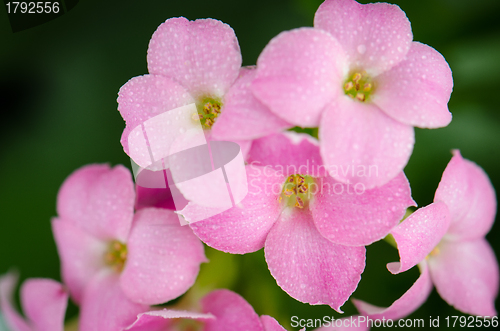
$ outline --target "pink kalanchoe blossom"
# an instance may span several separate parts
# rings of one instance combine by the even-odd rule
[[[237,330],[260,331],[286,331],[275,319],[269,316],[265,315],[259,317],[249,303],[239,295],[229,290],[222,289],[213,291],[204,297],[201,301],[201,305],[202,313],[164,309],[165,310],[155,310],[138,315],[137,320],[131,325],[124,330],[129,331],[186,331],[195,329],[202,331],[233,331]]]
[[[352,187],[336,181],[327,175],[321,161],[318,144],[316,140],[307,135],[291,133],[277,134],[255,140],[249,155],[249,164],[246,169],[249,186],[249,193],[241,204],[227,211],[190,226],[198,237],[208,245],[222,251],[239,254],[253,252],[265,247],[265,256],[269,269],[280,287],[297,300],[313,304],[327,304],[338,311],[356,288],[365,264],[365,246],[386,236],[403,216],[407,207],[414,204],[411,198],[409,184],[403,173],[382,187],[360,191],[360,187]],[[189,203],[180,213],[188,220],[207,213],[206,208]]]
[[[249,148],[251,140],[293,126],[271,112],[253,96],[248,87],[255,73],[254,68],[241,68],[242,59],[237,39],[231,27],[217,20],[211,19],[200,19],[193,21],[180,17],[169,19],[158,27],[150,40],[147,58],[149,74],[133,78],[120,88],[118,100],[118,108],[127,125],[120,140],[126,153],[140,166],[145,167],[150,163],[150,156],[146,149],[142,154],[137,152],[132,156],[131,151],[135,146],[129,146],[129,136],[133,130],[150,119],[173,109],[195,103],[198,112],[191,121],[199,121],[205,130],[205,134],[209,139],[234,141],[239,143],[244,155]],[[161,137],[155,139],[161,142]],[[161,135],[160,130],[155,133]]]
[[[134,206],[135,194],[130,172],[122,166],[111,168],[107,165],[89,165],[74,172],[63,184],[59,192],[57,204],[58,217],[52,221],[53,231],[61,261],[62,277],[73,299],[81,305],[81,317],[80,330],[111,330],[115,327],[124,327],[130,324],[136,315],[148,310],[150,305],[164,303],[181,295],[194,283],[201,263],[206,261],[202,244],[188,227],[181,227],[178,223],[178,219],[172,210],[152,208],[144,208],[134,214]]]
[[[68,298],[68,294],[61,283],[48,279],[28,279],[22,284],[20,292],[21,302],[26,318],[24,318],[16,312],[12,300],[14,291],[17,281],[17,276],[13,273],[9,273],[0,277],[0,309],[10,330],[13,331],[63,331],[64,319]]]
[[[334,178],[345,183],[364,183],[368,188],[383,185],[400,173],[411,155],[414,143],[414,126],[425,128],[436,128],[448,125],[451,120],[447,105],[453,84],[450,68],[442,55],[429,46],[413,41],[410,23],[400,7],[386,3],[360,4],[353,0],[326,0],[315,13],[314,28],[303,28],[281,33],[268,44],[257,61],[257,73],[251,87],[254,95],[280,117],[289,122],[302,127],[318,127],[321,146],[321,155],[326,165],[335,168]],[[376,165],[378,172],[375,176],[360,176],[357,169]]]
[[[460,311],[474,315],[493,316],[497,314],[494,304],[495,299],[498,293],[499,279],[498,263],[492,250],[485,237],[493,224],[496,212],[496,201],[495,192],[487,175],[478,165],[461,157],[459,150],[454,150],[454,155],[445,170],[435,195],[434,202],[428,206],[419,209],[392,231],[399,250],[400,262],[389,263],[387,267],[394,274],[406,271],[418,263],[427,265],[432,282],[443,299]],[[429,291],[425,291],[427,297]]]

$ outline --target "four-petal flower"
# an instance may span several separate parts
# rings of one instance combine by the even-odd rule
[[[77,170],[64,183],[59,191],[57,208],[59,216],[51,222],[59,254],[61,259],[62,277],[76,303],[81,303],[81,330],[97,330],[103,325],[115,323],[123,327],[131,323],[126,312],[134,312],[132,316],[148,310],[150,305],[164,303],[179,296],[192,286],[198,274],[200,263],[206,262],[203,246],[189,228],[180,226],[176,215],[171,210],[152,208],[144,208],[134,214],[134,205],[135,195],[130,172],[122,166],[111,168],[106,165],[90,165]],[[99,311],[113,306],[116,311],[112,318],[104,316]]]
[[[289,133],[273,135],[255,140],[249,153],[249,163],[247,170],[249,193],[240,205],[220,214],[191,225],[196,235],[209,246],[230,253],[245,254],[265,247],[265,256],[270,270],[280,287],[297,300],[314,304],[328,304],[338,311],[357,286],[365,264],[365,246],[385,237],[403,216],[407,207],[413,205],[408,182],[403,173],[382,187],[361,191],[356,187],[350,187],[329,177],[322,164],[317,141],[307,135]],[[206,214],[208,209],[189,202],[181,212],[187,221],[201,213]]]
[[[302,127],[319,127],[322,160],[328,166],[346,170],[355,167],[377,167],[378,171],[375,176],[359,176],[353,171],[337,171],[333,178],[346,183],[362,183],[369,188],[385,184],[398,175],[407,163],[413,149],[414,139],[413,127],[434,128],[445,126],[452,120],[447,107],[453,84],[450,68],[442,56],[431,47],[412,41],[411,27],[406,15],[398,6],[382,3],[362,5],[353,0],[326,0],[315,13],[314,28],[302,28],[282,33],[273,39],[262,52],[257,62],[257,73],[251,87],[256,97],[277,115],[289,122]]]

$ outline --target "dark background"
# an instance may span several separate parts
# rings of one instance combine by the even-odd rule
[[[312,26],[314,12],[322,1],[296,0],[284,1],[264,0],[242,1],[227,0],[141,1],[126,0],[114,1],[83,0],[65,14],[47,23],[14,34],[8,22],[5,6],[0,9],[0,274],[15,266],[23,279],[30,277],[47,277],[59,279],[59,262],[50,227],[50,219],[55,216],[56,194],[63,180],[77,168],[90,163],[131,164],[119,142],[124,123],[117,109],[116,99],[119,88],[130,78],[147,73],[146,54],[149,39],[159,24],[173,16],[184,16],[190,19],[210,17],[222,20],[232,26],[239,40],[245,65],[254,65],[260,52],[270,39],[282,31],[304,26]],[[500,115],[499,108],[500,86],[500,0],[401,0],[394,2],[404,10],[412,23],[414,39],[432,46],[444,55],[452,68],[455,86],[449,106],[453,116],[453,122],[446,128],[431,130],[416,129],[416,145],[409,163],[405,170],[411,183],[414,198],[421,207],[431,202],[443,170],[451,157],[450,150],[459,147],[463,156],[481,165],[489,175],[495,187],[500,189]],[[254,307],[258,314],[271,314],[290,330],[290,317],[296,314],[300,318],[320,318],[325,315],[340,316],[327,306],[311,306],[295,301],[278,287],[267,269],[262,251],[242,256],[235,256],[207,250],[211,263],[203,266],[199,284],[216,287],[228,287],[242,294]],[[394,277],[385,269],[385,263],[398,260],[397,252],[384,241],[368,247],[366,271],[354,296],[377,305],[388,306],[406,290],[418,276],[418,270],[413,270]],[[435,291],[426,303],[410,318],[441,317],[441,327],[446,316],[460,314],[443,301]],[[487,237],[498,257],[500,250],[498,239],[500,228],[498,220]],[[356,313],[350,302],[343,307],[347,315]],[[78,312],[73,305],[67,314],[69,319]]]

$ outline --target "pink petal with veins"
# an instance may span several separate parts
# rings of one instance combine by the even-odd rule
[[[220,97],[225,94],[238,75],[242,60],[239,45],[233,30],[229,25],[214,19],[201,19],[190,21],[182,17],[169,19],[158,27],[150,41],[148,51],[148,69],[151,74],[159,74],[174,79],[187,88],[191,95],[197,98],[204,95],[215,97]]]
[[[66,179],[59,192],[57,200],[57,209],[60,220],[74,224],[100,240],[117,239],[124,242],[128,236],[133,217],[135,194],[130,172],[123,166],[119,165],[112,168],[107,165],[96,165],[85,166],[77,170]]]
[[[228,210],[206,219],[190,225],[196,235],[206,244],[219,250],[236,254],[243,254],[256,251],[262,248],[270,230],[282,209],[277,199],[281,191],[281,185],[285,182],[285,177],[278,174],[273,170],[255,166],[246,166],[249,193],[238,205]],[[206,208],[190,204],[179,213],[189,221],[191,217],[204,216],[209,212]]]
[[[122,146],[127,154],[132,157],[136,163],[145,167],[151,162],[150,154],[147,149],[148,144],[142,144],[144,137],[141,125],[146,121],[171,110],[196,102],[186,89],[177,82],[170,78],[159,75],[145,75],[132,78],[124,85],[120,89],[118,99],[118,109],[123,118],[126,122],[126,127],[123,132],[121,139]],[[134,135],[139,135],[135,139]]]
[[[315,27],[326,31],[339,41],[346,53],[351,64],[351,69],[361,68],[366,70],[370,75],[374,76],[393,67],[403,60],[409,49],[413,38],[410,23],[404,12],[398,6],[385,3],[361,4],[353,0],[326,0],[320,6],[315,14],[314,23]]]
[[[314,177],[325,176],[326,172],[320,154],[318,141],[307,134],[301,134],[291,131],[270,135],[253,141],[252,147],[248,155],[247,162],[253,166],[272,167],[279,173],[283,173],[286,177],[294,174],[309,175]]]
[[[165,309],[161,310],[155,310],[139,314],[135,322],[123,331],[173,331],[178,330],[175,326],[175,321],[179,319],[193,319],[202,321],[216,318],[211,314],[207,314],[185,311]]]
[[[334,309],[341,313],[340,308],[356,288],[365,266],[365,247],[351,247],[335,244],[321,236],[314,225],[310,212],[306,210],[299,210],[295,207],[294,210],[284,210],[279,219],[271,230],[266,240],[265,247],[265,256],[270,271],[280,287],[291,296],[297,300],[313,305],[324,304],[330,305]]]
[[[125,294],[131,301],[150,305],[163,303],[172,300],[187,291],[194,283],[199,271],[200,264],[207,261],[204,252],[204,247],[189,227],[181,226],[175,213],[169,210],[152,208],[146,208],[137,212],[134,220],[134,224],[127,245],[127,261],[120,277],[120,283]]]
[[[409,52],[404,60],[390,70],[376,77],[376,85],[373,94],[373,102],[388,115],[402,123],[423,128],[437,128],[446,126],[451,122],[452,116],[448,109],[448,103],[452,91],[453,83],[452,74],[449,66],[443,56],[431,47],[417,42],[413,42]]]
[[[327,103],[340,95],[344,73],[342,69],[345,65],[345,56],[342,48],[338,42],[328,34],[318,29],[306,28],[302,28],[290,31],[283,32],[270,41],[259,57],[257,64],[257,72],[251,88],[257,98],[285,121],[303,127],[314,127],[319,125],[321,112]]]
[[[243,68],[239,77],[225,96],[222,110],[211,130],[214,139],[221,140],[246,140],[253,139],[279,132],[285,129],[294,126],[273,113],[262,103],[254,96],[250,89],[250,86],[255,76],[256,72],[255,68]]]
[[[483,316],[493,316],[497,315],[495,308],[495,298],[497,297],[499,284],[499,267],[494,253],[491,247],[485,239],[481,238],[473,241],[453,242],[447,240],[443,240],[438,247],[440,253],[429,257],[428,264],[432,279],[437,291],[444,300],[457,309],[465,313]]]
[[[135,303],[129,300],[123,292],[119,283],[119,275],[111,272],[103,272],[94,277],[85,291],[82,302],[80,306],[79,331],[112,331],[121,330],[134,322],[138,314],[145,312],[149,310],[149,306]]]
[[[463,158],[458,150],[453,150],[454,155],[443,173],[441,181],[436,191],[434,201],[440,200],[446,203],[451,213],[451,221],[447,236],[459,240],[469,240],[484,237],[489,231],[494,221],[497,207],[496,197],[494,189],[486,173],[476,164]]]
[[[23,284],[20,291],[21,301],[25,314],[31,322],[35,331],[63,331],[64,327],[64,321],[68,299],[68,295],[62,284],[50,279],[28,279]]]
[[[402,171],[400,174],[383,186],[371,189],[361,190],[356,186],[340,183],[329,177],[320,178],[316,180],[318,187],[318,192],[310,202],[310,208],[315,225],[322,236],[337,244],[353,246],[363,246],[368,245],[385,237],[399,222],[405,214],[407,207],[416,205],[411,196],[410,186],[407,179]]]
[[[349,182],[353,184],[360,183],[367,189],[386,184],[400,173],[406,165],[413,150],[414,140],[414,131],[412,127],[393,120],[374,105],[360,103],[345,96],[338,99],[336,104],[328,106],[322,117],[319,132],[319,138],[321,142],[321,153],[324,163],[329,167],[331,175],[336,179],[345,183]]]
[[[99,240],[81,229],[76,225],[59,219],[52,220],[52,229],[61,262],[61,267],[62,279],[68,288],[72,298],[78,305],[81,301],[85,288],[94,276],[101,270],[106,267],[104,257],[108,243]]]
[[[215,319],[205,321],[204,331],[230,331],[241,330],[264,331],[262,324],[259,317],[255,312],[251,305],[243,298],[239,295],[231,291],[222,289],[223,290],[217,290],[210,293],[202,299],[201,304],[204,312],[209,313],[215,316]]]
[[[426,258],[426,257],[438,244],[448,229],[450,222],[450,214],[446,205],[442,202],[436,202],[417,210],[391,232],[397,244],[401,262],[396,262],[388,263],[387,267],[391,273],[396,274],[408,270]]]

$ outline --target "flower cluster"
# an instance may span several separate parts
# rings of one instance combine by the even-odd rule
[[[194,285],[202,263],[207,263],[203,243],[217,250],[233,254],[245,254],[264,249],[266,263],[278,286],[295,300],[313,305],[328,305],[338,313],[359,285],[366,262],[366,246],[385,238],[399,250],[400,261],[386,265],[394,275],[418,265],[421,275],[405,294],[386,309],[353,298],[360,315],[397,320],[410,314],[426,301],[434,285],[444,300],[466,314],[496,316],[494,301],[498,293],[499,273],[496,257],[485,238],[496,217],[496,194],[484,170],[455,151],[443,175],[432,204],[410,212],[416,205],[403,170],[413,152],[414,127],[435,128],[447,126],[452,119],[447,105],[453,86],[451,71],[442,55],[430,47],[413,40],[409,19],[399,7],[384,3],[360,4],[353,0],[326,0],[317,10],[313,26],[286,31],[273,38],[259,56],[256,66],[242,67],[240,48],[234,32],[228,25],[213,19],[172,18],[160,25],[150,40],[147,56],[149,74],[131,79],[119,91],[118,108],[127,125],[120,140],[126,153],[141,170],[147,169],[163,180],[164,187],[133,182],[131,172],[123,166],[89,165],[73,172],[62,185],[57,198],[57,215],[51,224],[61,263],[63,284],[47,279],[30,279],[21,288],[21,301],[26,318],[17,313],[11,300],[17,276],[12,272],[0,277],[0,309],[11,331],[62,331],[68,297],[80,307],[79,331],[112,331],[225,330],[274,331],[285,330],[272,316],[259,316],[242,296],[225,289],[193,292],[172,303]],[[214,190],[202,188],[186,189],[178,165],[199,175],[208,188],[217,184],[203,174],[218,171],[231,206],[221,210]],[[151,123],[152,119],[182,107],[191,107],[191,112],[179,112],[175,120],[202,131],[205,145],[199,145],[196,134],[172,132]],[[212,163],[208,170],[196,162],[181,163],[183,147],[208,147],[201,152]],[[235,171],[237,162],[219,150],[225,141],[238,144],[245,165]],[[163,143],[170,157],[156,158]],[[297,133],[296,127],[307,128],[314,134]],[[246,195],[240,199],[235,198],[242,186]],[[192,192],[208,197],[200,201]],[[182,196],[185,203],[180,207],[177,197]]]

